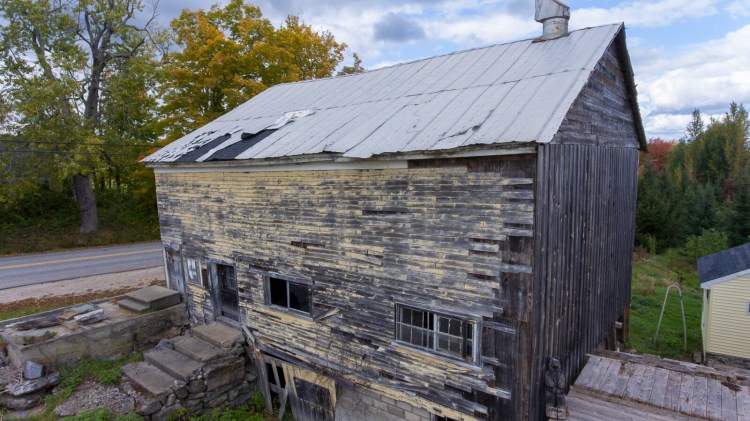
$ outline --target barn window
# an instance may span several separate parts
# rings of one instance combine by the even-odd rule
[[[444,416],[443,416],[432,414],[431,421],[458,421],[457,419]]]
[[[311,295],[310,286],[302,283],[294,282],[274,277],[269,277],[268,282],[267,297],[268,303],[274,305],[310,314],[311,312]]]
[[[750,316],[750,300],[748,300],[746,307],[746,311]]]
[[[475,361],[475,338],[476,332],[475,323],[458,317],[401,305],[396,306],[396,339],[401,342],[472,362]]]
[[[187,282],[191,284],[198,285],[207,288],[208,286],[208,270],[206,264],[197,260],[189,258],[185,260],[187,269]]]

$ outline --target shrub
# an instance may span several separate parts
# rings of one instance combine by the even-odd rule
[[[687,258],[693,262],[695,262],[699,257],[711,254],[725,249],[729,247],[728,235],[724,232],[719,231],[715,229],[710,229],[706,230],[703,230],[701,234],[697,236],[690,236],[682,250],[682,254]]]

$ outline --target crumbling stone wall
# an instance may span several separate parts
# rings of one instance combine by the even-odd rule
[[[136,412],[147,420],[166,420],[170,415],[183,408],[192,414],[199,415],[218,409],[237,407],[247,403],[252,395],[257,389],[257,378],[254,366],[247,357],[243,346],[237,345],[228,356],[207,363],[185,381],[175,380],[172,388],[164,393],[146,398],[141,394],[140,399],[136,398]],[[171,346],[168,340],[160,346]],[[139,387],[132,385],[135,390]]]

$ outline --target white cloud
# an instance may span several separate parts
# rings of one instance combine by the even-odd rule
[[[692,119],[692,113],[688,114],[657,114],[649,116],[644,122],[645,129],[647,137],[652,138],[658,137],[667,140],[676,140],[684,137],[687,126]],[[721,119],[725,114],[713,114],[701,113],[704,123],[708,123],[712,119]]]
[[[648,138],[659,137],[666,140],[678,139],[684,135],[685,128],[692,118],[691,114],[656,114],[648,117],[644,123],[646,133]]]
[[[679,120],[680,114],[698,108],[708,113],[719,114],[727,109],[729,103],[733,101],[745,103],[750,103],[750,42],[750,25],[746,25],[738,30],[727,34],[723,38],[685,47],[677,54],[666,54],[660,58],[636,67],[636,79],[639,84],[640,101],[644,114],[647,128],[664,133],[670,130],[683,129],[687,121]],[[673,115],[675,119],[668,119],[666,115]],[[669,124],[673,124],[672,129],[668,129]],[[650,136],[657,134],[646,132]]]
[[[728,12],[729,16],[735,19],[742,17],[750,17],[750,0],[736,0],[727,5],[726,10]]]
[[[420,21],[429,37],[465,44],[472,47],[521,39],[526,35],[540,33],[541,29],[539,24],[531,20],[505,14],[494,14],[490,15],[472,16],[459,18],[437,20],[433,19],[425,19]]]
[[[688,19],[696,19],[717,14],[720,0],[694,0],[690,1],[680,0],[645,1],[636,0],[623,2],[611,8],[583,8],[572,10],[571,26],[577,28],[600,25],[615,22],[625,22],[629,25],[651,27],[667,26],[677,21]]]

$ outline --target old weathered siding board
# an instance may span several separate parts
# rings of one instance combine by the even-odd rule
[[[531,349],[530,309],[534,210],[533,196],[534,155],[465,159],[445,165],[444,160],[416,161],[406,170],[379,170],[253,173],[186,173],[157,175],[163,242],[181,245],[182,256],[210,261],[235,262],[243,321],[265,348],[338,373],[354,373],[370,381],[412,392],[435,403],[472,415],[488,416],[487,403],[493,403],[492,418],[514,414],[520,403],[506,399],[519,365],[529,379],[528,369],[518,359],[518,348]],[[509,328],[484,330],[495,342],[494,350],[486,352],[490,363],[474,366],[427,354],[394,342],[394,303],[402,303],[469,317]],[[297,315],[265,304],[264,279],[270,272],[313,283],[313,318]],[[198,312],[210,306],[210,300],[191,287]],[[339,312],[317,321],[312,319],[335,308]]]
[[[560,356],[569,381],[574,381],[586,354],[603,341],[612,344],[615,320],[627,321],[639,146],[646,147],[622,25],[576,31],[558,40],[532,40],[415,62],[353,77],[285,85],[257,97],[224,119],[201,128],[218,133],[189,137],[148,160],[157,170],[157,190],[163,243],[177,255],[210,264],[230,264],[236,267],[241,328],[251,337],[259,360],[275,358],[384,398],[403,402],[418,418],[436,414],[458,419],[538,419],[544,415],[543,376],[547,357]],[[396,309],[401,305],[467,319],[481,338],[476,362],[459,361],[395,341]],[[672,378],[663,372],[631,384],[622,376],[619,362],[585,374],[587,380],[614,392],[681,406]],[[310,313],[269,305],[269,277],[305,284],[311,289]],[[185,288],[194,322],[212,321],[219,312],[214,278],[210,291],[194,284]],[[339,99],[354,98],[329,89],[333,85],[358,91],[385,86],[375,97],[382,99],[398,85],[405,95],[386,101],[355,104]],[[190,144],[206,144],[230,125],[251,135],[215,154],[204,148],[189,153]],[[296,109],[316,109],[271,133],[259,132],[287,113],[288,94],[305,100],[294,102]],[[276,109],[273,119],[256,116],[261,102]],[[459,89],[424,91],[429,84]],[[435,79],[436,68],[450,77]],[[397,404],[389,414],[400,414]]]
[[[553,143],[584,144],[622,147],[626,146],[638,148],[638,136],[635,123],[636,119],[633,112],[633,99],[629,91],[623,70],[628,67],[622,62],[622,50],[624,46],[615,40],[606,51],[594,70],[588,82],[572,105],[554,138]]]
[[[631,260],[633,239],[638,150],[631,148],[598,147],[585,145],[560,145],[552,144],[538,147],[538,177],[536,207],[536,262],[534,266],[534,321],[537,326],[534,348],[534,360],[532,394],[543,395],[542,376],[546,358],[550,356],[564,356],[563,366],[569,379],[574,379],[583,364],[585,353],[600,343],[614,322],[621,317],[630,297]],[[544,409],[539,404],[535,409],[537,414]]]

